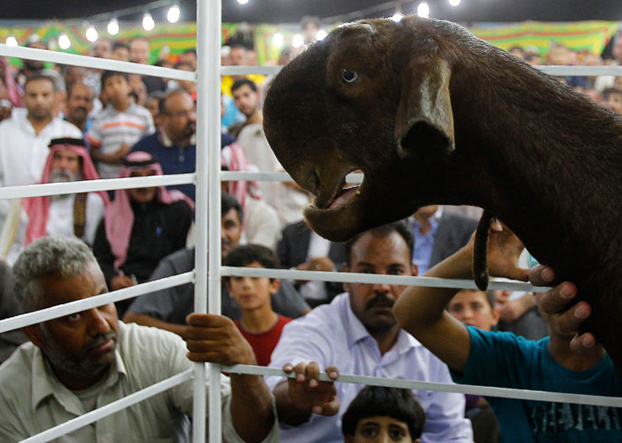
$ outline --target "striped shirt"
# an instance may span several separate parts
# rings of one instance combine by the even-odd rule
[[[146,108],[132,103],[127,110],[120,112],[110,104],[93,118],[93,123],[86,136],[87,141],[93,146],[98,147],[103,155],[112,154],[120,150],[122,143],[130,147],[143,137],[155,133],[155,128],[151,114]],[[121,165],[115,165],[100,163],[98,167],[100,178],[118,178]]]

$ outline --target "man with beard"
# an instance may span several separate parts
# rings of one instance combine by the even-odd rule
[[[52,115],[56,99],[56,90],[54,81],[50,77],[37,75],[29,78],[25,85],[24,101],[27,113],[14,112],[11,118],[0,122],[0,186],[12,186],[33,184],[40,180],[49,153],[48,145],[52,139],[64,137],[81,138],[83,134],[77,127]],[[8,248],[12,245],[20,222],[21,204],[20,200],[1,200],[0,205],[0,226],[2,226],[2,246],[0,254],[6,255]]]
[[[21,252],[24,247],[41,237],[48,235],[77,236],[91,246],[95,238],[95,232],[105,212],[105,208],[108,203],[108,197],[105,191],[96,192],[33,197],[22,200],[26,220],[18,230],[15,241],[7,257],[8,263],[13,263]],[[100,179],[82,139],[61,138],[50,141],[50,150],[40,183],[52,183]]]
[[[73,83],[68,89],[68,94],[66,104],[65,120],[77,126],[85,135],[92,123],[89,115],[93,108],[93,100],[94,98],[93,93],[89,86],[83,83]]]
[[[179,337],[165,331],[119,322],[114,305],[110,303],[23,328],[31,342],[23,345],[0,368],[0,441],[8,443],[20,441],[192,368],[191,361],[225,364],[256,364],[252,349],[239,333],[234,323],[225,317],[206,314],[194,314],[188,319],[191,326],[189,339],[185,344]],[[103,274],[88,246],[75,238],[52,236],[40,239],[27,247],[14,266],[15,290],[22,311],[28,312],[88,298],[108,292]],[[183,431],[188,422],[187,415],[192,415],[193,381],[189,380],[161,394],[152,397],[59,438],[57,442],[189,441]],[[273,402],[261,376],[243,375],[223,376],[220,380],[224,440],[228,442],[278,442],[278,430],[274,424]]]
[[[97,230],[93,250],[103,272],[108,286],[113,291],[147,281],[162,258],[184,247],[193,217],[193,202],[184,194],[177,190],[168,190],[163,187],[150,187],[148,188],[120,189],[115,191],[115,196]],[[155,157],[148,153],[137,151],[129,154],[124,158],[120,178],[162,175],[162,169]],[[122,316],[131,301],[118,302],[119,315]]]
[[[158,131],[151,135],[144,137],[133,146],[132,151],[141,151],[149,153],[157,157],[161,165],[164,174],[171,174],[194,173],[196,163],[196,143],[195,139],[196,119],[196,109],[195,104],[190,95],[184,89],[175,89],[164,96],[160,103],[160,111],[158,117],[159,124]],[[171,185],[167,189],[178,189],[195,201],[195,188],[193,184]]]
[[[341,416],[363,386],[346,383],[318,382],[319,370],[325,370],[334,381],[338,372],[355,375],[407,379],[431,382],[452,383],[447,366],[401,328],[391,310],[405,286],[382,284],[344,283],[347,292],[334,298],[330,304],[317,307],[303,318],[292,321],[284,327],[280,340],[272,355],[270,366],[281,368],[287,373],[295,372],[297,378],[267,377],[266,382],[275,395],[279,419],[282,424],[282,442],[343,442],[340,426]],[[346,243],[346,272],[409,276],[417,274],[416,265],[412,265],[413,236],[404,222],[386,225],[366,232]],[[426,422],[423,431],[423,442],[472,442],[471,424],[464,417],[464,396],[460,394],[425,391],[414,391],[426,414]]]

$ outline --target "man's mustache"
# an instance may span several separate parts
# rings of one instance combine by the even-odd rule
[[[366,308],[369,309],[378,307],[383,308],[392,308],[396,301],[387,297],[386,293],[380,293],[366,304]]]
[[[103,334],[100,335],[95,339],[87,344],[86,348],[85,346],[86,351],[89,351],[98,347],[112,339],[112,340],[116,342],[117,340],[117,333],[114,331],[110,331],[110,332]]]

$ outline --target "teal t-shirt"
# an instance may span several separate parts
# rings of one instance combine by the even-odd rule
[[[471,348],[464,375],[451,374],[456,383],[580,394],[622,397],[620,378],[608,354],[597,366],[585,371],[572,371],[558,364],[552,357],[548,349],[549,337],[536,342],[505,332],[487,332],[469,326]],[[622,409],[587,405],[580,405],[489,397],[488,401],[498,419],[504,443],[524,442],[622,442]]]

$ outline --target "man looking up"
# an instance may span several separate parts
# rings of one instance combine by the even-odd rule
[[[111,303],[23,328],[31,342],[22,345],[0,369],[0,442],[19,441],[105,405],[191,368],[190,361],[226,364],[255,364],[252,349],[240,335],[232,322],[224,317],[206,314],[191,316],[187,355],[185,343],[173,334],[156,329],[124,324],[118,320],[114,304]],[[52,236],[40,239],[27,247],[14,266],[15,294],[24,313],[88,298],[108,292],[103,275],[90,249],[77,238]],[[178,436],[186,415],[192,414],[193,392],[192,381],[188,381],[162,394],[148,399],[60,438],[58,442],[131,441],[171,441]],[[229,378],[221,375],[221,390],[224,440],[231,442],[278,441],[278,433],[274,425],[273,403],[261,376],[233,375]]]
[[[280,340],[272,355],[270,366],[296,373],[297,378],[267,377],[266,382],[275,395],[283,442],[343,442],[340,427],[341,416],[363,386],[344,383],[317,382],[319,371],[325,369],[329,376],[337,371],[348,374],[447,383],[452,383],[448,367],[400,327],[391,309],[404,290],[404,286],[383,284],[344,283],[344,288],[347,292],[334,298],[330,304],[317,307],[304,317],[291,322],[284,327]],[[404,223],[393,223],[364,233],[347,243],[345,272],[410,276],[417,274],[416,266],[412,264],[413,236]],[[464,395],[439,392],[415,391],[428,418],[423,429],[423,440],[429,442],[472,442],[471,425],[464,417]]]

